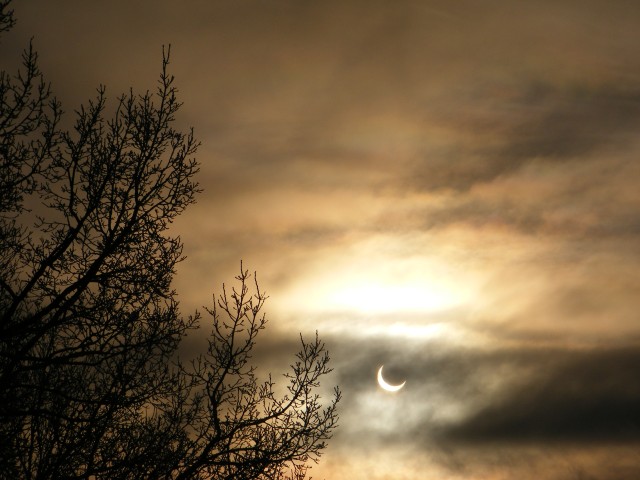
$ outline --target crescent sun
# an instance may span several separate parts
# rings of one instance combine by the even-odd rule
[[[406,381],[400,384],[396,385],[392,385],[386,382],[383,377],[382,374],[383,366],[381,366],[378,371],[377,375],[377,379],[378,383],[382,389],[383,389],[390,392],[395,392],[403,388],[406,383]]]

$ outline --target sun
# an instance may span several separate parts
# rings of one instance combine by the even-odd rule
[[[380,367],[377,373],[377,380],[380,387],[385,391],[394,393],[402,389],[406,385],[406,380],[400,384],[396,385],[389,384],[383,377],[382,370],[383,372],[383,366]]]

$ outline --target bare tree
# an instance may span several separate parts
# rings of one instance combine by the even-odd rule
[[[248,286],[249,274],[242,270],[237,278],[240,286],[229,293],[225,289],[209,313],[214,320],[207,353],[194,361],[194,386],[198,393],[196,403],[205,405],[194,410],[207,412],[206,416],[193,419],[189,424],[194,431],[192,448],[194,460],[177,478],[192,478],[197,471],[205,478],[249,479],[254,478],[279,478],[283,473],[283,465],[292,462],[300,466],[308,460],[318,457],[337,422],[335,406],[341,394],[336,388],[334,399],[325,406],[316,392],[321,377],[329,373],[329,356],[318,336],[308,343],[301,338],[301,348],[290,372],[285,375],[287,379],[286,393],[281,396],[276,394],[275,383],[271,377],[259,384],[255,374],[255,366],[250,363],[252,349],[258,334],[265,326],[265,317],[261,312],[266,298],[255,281],[255,293],[251,294]]]
[[[38,69],[36,52],[30,47],[24,52],[22,68],[16,76],[0,73],[0,478],[46,479],[51,478],[284,478],[287,474],[303,479],[307,461],[317,459],[337,423],[336,406],[340,392],[324,404],[317,393],[320,379],[330,371],[324,345],[318,338],[304,343],[287,377],[287,392],[279,394],[274,380],[258,381],[251,360],[251,351],[265,322],[262,310],[266,297],[257,287],[250,294],[247,273],[241,269],[238,288],[215,299],[211,310],[212,334],[207,351],[188,365],[175,360],[180,340],[198,324],[201,316],[182,317],[171,284],[176,264],[183,259],[181,241],[166,232],[171,223],[196,198],[198,165],[193,156],[199,146],[191,131],[184,133],[172,127],[179,104],[173,78],[168,72],[169,50],[163,55],[162,72],[155,92],[121,95],[112,116],[107,120],[105,89],[101,87],[95,99],[77,111],[73,131],[60,129],[61,109]],[[14,25],[8,1],[0,1],[0,33]],[[41,203],[27,208],[35,198]]]

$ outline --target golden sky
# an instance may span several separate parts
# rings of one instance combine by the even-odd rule
[[[241,258],[270,296],[267,308],[270,323],[259,347],[258,361],[266,368],[286,368],[298,337],[318,330],[331,351],[335,370],[331,380],[344,390],[340,427],[312,477],[340,480],[640,479],[640,319],[640,2],[601,0],[394,0],[273,0],[93,2],[31,0],[14,4],[18,25],[1,43],[2,64],[14,62],[32,35],[45,74],[69,115],[104,83],[112,100],[131,86],[139,92],[154,87],[160,69],[162,44],[172,44],[172,70],[184,104],[177,122],[184,128],[192,125],[203,146],[199,149],[201,196],[173,227],[184,241],[187,260],[180,265],[175,281],[185,314],[210,302],[212,292],[235,276]],[[389,381],[407,381],[405,388],[393,395],[378,390],[374,376],[382,363]]]

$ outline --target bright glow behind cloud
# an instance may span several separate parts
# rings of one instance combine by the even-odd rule
[[[466,273],[445,257],[437,258],[420,254],[424,247],[415,243],[411,249],[406,249],[407,239],[386,236],[360,242],[348,251],[325,256],[322,263],[316,263],[297,281],[282,292],[281,299],[288,309],[321,319],[322,327],[334,331],[353,328],[357,324],[363,335],[383,334],[428,337],[440,336],[448,331],[442,320],[451,311],[467,308],[474,304],[479,284],[471,271]]]
[[[328,309],[347,310],[370,314],[412,311],[425,311],[429,312],[443,310],[457,306],[463,299],[462,292],[440,282],[422,280],[416,283],[396,283],[391,279],[368,279],[349,280],[343,285],[333,285],[326,293],[324,303]]]

